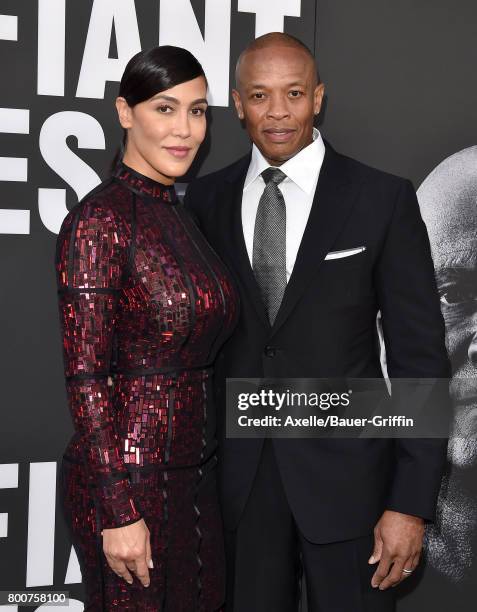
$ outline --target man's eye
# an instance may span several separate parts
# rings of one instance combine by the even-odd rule
[[[253,97],[256,99],[263,99],[264,95],[264,94],[260,92],[256,92],[258,93],[253,94]]]
[[[475,300],[477,300],[477,294],[475,289],[470,288],[466,288],[452,287],[441,291],[440,300],[442,304],[448,306],[465,303]]]
[[[293,90],[289,92],[290,97],[297,98],[301,96],[302,94],[302,92],[298,90]]]

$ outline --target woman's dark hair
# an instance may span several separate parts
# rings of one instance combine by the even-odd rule
[[[130,107],[147,100],[159,93],[178,85],[202,76],[206,80],[205,72],[198,60],[187,50],[179,47],[171,46],[158,46],[146,51],[142,51],[133,56],[126,66],[119,87],[119,96],[124,97]],[[128,131],[124,130],[122,142],[111,164],[113,170],[119,160],[123,158]]]

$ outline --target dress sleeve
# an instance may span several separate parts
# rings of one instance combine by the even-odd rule
[[[131,495],[129,475],[122,457],[120,439],[114,427],[111,387],[107,384],[111,365],[117,306],[120,294],[122,274],[127,261],[129,246],[122,230],[113,213],[103,205],[94,202],[78,205],[64,220],[57,241],[55,264],[57,274],[58,296],[67,396],[75,430],[79,433],[83,449],[83,456],[88,483],[96,504],[102,528],[115,528],[135,522],[142,517]]]

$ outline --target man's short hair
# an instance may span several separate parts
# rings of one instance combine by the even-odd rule
[[[236,86],[239,82],[239,76],[240,66],[243,59],[248,53],[273,46],[275,44],[298,48],[305,52],[313,62],[315,69],[318,85],[321,81],[317,64],[315,57],[309,47],[299,39],[291,34],[279,32],[272,32],[261,36],[252,41],[241,53],[237,61],[235,73]]]

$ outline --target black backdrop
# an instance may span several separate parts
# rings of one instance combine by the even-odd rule
[[[297,35],[315,51],[327,89],[326,107],[320,118],[322,134],[339,150],[382,169],[411,178],[417,187],[444,158],[477,142],[477,84],[475,76],[477,5],[469,0],[403,0],[399,2],[322,0],[175,0],[0,0],[0,267],[1,282],[0,315],[1,334],[0,353],[1,402],[0,433],[0,589],[66,589],[80,602],[82,595],[79,570],[66,533],[55,492],[57,463],[72,429],[65,399],[53,264],[56,232],[64,212],[105,175],[120,136],[113,106],[123,56],[139,42],[142,49],[166,42],[186,46],[200,34],[207,44],[196,54],[215,76],[208,140],[189,175],[203,174],[231,162],[246,151],[249,143],[233,112],[226,85],[227,71],[232,85],[233,66],[241,48],[257,34],[278,29]],[[399,612],[474,610],[473,580],[450,577],[428,562],[423,571],[405,586]],[[101,69],[106,75],[104,97],[101,86]],[[230,54],[228,71],[219,63]],[[82,610],[80,603],[71,605],[69,610]]]

